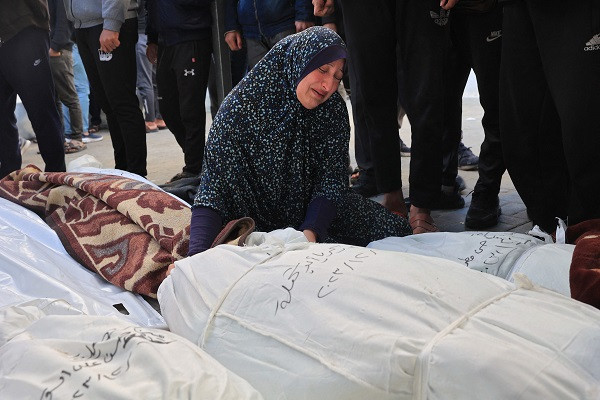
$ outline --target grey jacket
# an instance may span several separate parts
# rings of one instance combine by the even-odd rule
[[[67,16],[69,20],[73,21],[75,28],[87,28],[98,25],[103,25],[103,29],[119,32],[122,25],[126,19],[137,17],[138,0],[64,0]]]

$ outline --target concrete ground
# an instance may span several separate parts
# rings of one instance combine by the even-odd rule
[[[163,130],[156,133],[150,133],[146,135],[148,152],[148,179],[157,184],[163,184],[182,169],[183,163],[183,154],[170,131]],[[507,173],[505,173],[502,182],[500,197],[502,212],[499,225],[489,230],[500,231],[528,232],[533,226],[526,214],[526,210]],[[463,209],[455,210],[434,211],[432,215],[440,230],[456,232],[465,230],[464,221],[471,199],[470,192],[474,187],[478,177],[477,171],[458,171],[467,184],[467,188],[463,193],[466,204]],[[478,154],[483,138],[481,123],[483,112],[477,97],[470,96],[463,99],[463,142],[467,147],[471,147],[474,153]],[[66,155],[67,164],[81,156],[86,154],[94,156],[106,168],[114,168],[113,152],[109,134],[106,129],[100,132],[104,139],[100,142],[88,143],[88,148],[82,152]],[[23,157],[23,165],[34,164],[43,169],[43,163],[41,157],[37,152],[37,144],[33,143]],[[402,163],[403,189],[404,195],[408,197],[408,176],[410,157],[402,157]],[[410,145],[410,125],[406,117],[399,133],[404,142]],[[349,149],[353,166],[355,167],[353,141],[352,138]],[[207,113],[207,132],[211,122],[210,113]],[[471,81],[465,93],[473,90]],[[381,200],[380,195],[373,200]]]

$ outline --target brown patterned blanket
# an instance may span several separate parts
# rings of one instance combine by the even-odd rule
[[[0,180],[0,196],[36,212],[56,231],[65,248],[72,257],[90,270],[98,273],[108,281],[127,290],[156,298],[157,289],[164,278],[169,264],[186,256],[188,251],[191,210],[187,206],[163,191],[143,182],[117,176],[89,173],[45,173],[32,164]]]
[[[600,219],[594,219],[585,221],[568,227],[566,233],[567,243],[574,243],[575,247],[570,268],[570,279],[571,297],[600,309]]]

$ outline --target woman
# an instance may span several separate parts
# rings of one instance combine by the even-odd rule
[[[391,213],[375,202],[352,194],[349,188],[347,173],[350,130],[346,105],[337,91],[342,75],[346,50],[343,42],[337,34],[327,28],[315,27],[282,39],[247,75],[225,99],[212,125],[206,147],[200,187],[194,202],[189,255],[207,250],[225,222],[245,216],[253,217],[260,232],[289,227],[302,230],[310,241],[333,242],[361,245],[389,236],[403,236],[412,232],[405,218]]]

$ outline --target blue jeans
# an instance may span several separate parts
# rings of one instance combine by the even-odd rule
[[[82,112],[83,126],[83,132],[87,132],[89,127],[89,97],[90,89],[88,80],[79,52],[77,45],[73,45],[72,53],[73,59],[74,81]],[[62,107],[65,130],[65,135],[71,135],[71,127],[68,109],[63,105]]]

